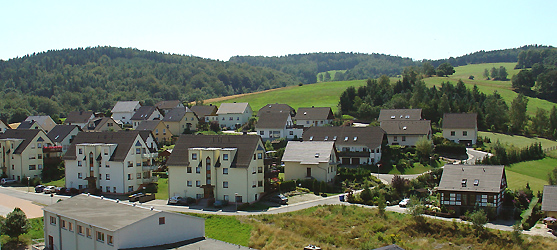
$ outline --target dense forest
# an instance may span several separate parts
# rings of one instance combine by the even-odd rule
[[[537,45],[526,45],[518,48],[504,49],[500,50],[486,51],[482,50],[455,58],[451,57],[447,59],[433,60],[427,60],[435,67],[443,63],[449,63],[454,67],[467,65],[468,64],[495,63],[506,62],[517,62],[519,54],[523,52],[528,51],[535,50],[533,51],[542,50],[548,48],[552,48],[551,46]]]
[[[160,53],[127,48],[102,47],[47,51],[5,61],[0,60],[0,86],[3,90],[0,94],[0,118],[10,122],[20,121],[30,114],[46,114],[57,117],[74,110],[107,111],[119,100],[139,100],[150,106],[161,100],[171,100],[194,101],[200,99],[251,92],[297,84],[293,76],[268,68],[256,67],[245,64],[217,61],[195,57]]]
[[[522,51],[518,56],[518,60],[516,68],[522,70],[512,78],[512,85],[515,89],[518,92],[534,96],[552,101],[557,101],[557,48],[548,48],[541,50],[534,50]]]

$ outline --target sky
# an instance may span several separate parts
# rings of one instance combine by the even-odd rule
[[[306,1],[302,0],[292,1],[211,1],[102,1],[13,1],[1,0],[0,5],[0,60],[6,60],[38,52],[71,48],[102,46],[129,47],[137,49],[195,56],[226,61],[235,55],[272,56],[318,52],[344,52],[377,53],[411,58],[417,60],[455,57],[482,50],[494,50],[518,47],[533,44],[557,46],[556,17],[557,1],[498,1],[371,1]]]

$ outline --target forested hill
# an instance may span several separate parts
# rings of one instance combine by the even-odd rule
[[[347,80],[376,78],[384,74],[385,75],[393,76],[401,74],[405,67],[420,65],[409,58],[405,58],[381,54],[349,53],[341,52],[339,53],[319,53],[299,54],[276,57],[250,56],[239,56],[231,57],[229,62],[242,63],[246,63],[253,66],[260,66],[267,67],[278,70],[296,76],[298,80],[304,83],[315,83],[317,80],[316,73],[332,70],[347,70],[342,80]]]
[[[161,100],[170,100],[177,99],[185,101],[251,92],[297,84],[295,77],[273,69],[187,56],[151,52],[128,48],[100,47],[49,51],[4,61],[0,60],[0,88],[0,119],[12,122],[18,122],[29,114],[46,114],[56,116],[62,116],[69,111],[80,110],[107,111],[119,100],[140,100],[149,106]]]

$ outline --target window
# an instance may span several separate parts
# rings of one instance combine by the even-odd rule
[[[159,217],[159,225],[161,225],[165,224],[165,217]]]
[[[469,135],[468,134],[467,131],[462,131],[462,135],[465,136]]]
[[[50,224],[55,225],[56,225],[56,217],[50,216]]]
[[[158,135],[159,134],[159,130],[157,128],[155,131],[155,135]]]
[[[260,135],[264,135],[264,131],[260,131]]]
[[[223,199],[226,201],[229,201],[229,195],[224,195]]]
[[[97,241],[104,242],[105,238],[105,237],[104,233],[100,232],[97,232]]]
[[[228,154],[223,154],[223,159],[224,161],[228,161]]]
[[[289,135],[293,135],[293,131],[289,131]]]
[[[256,160],[256,154],[253,155],[253,160]]]
[[[393,141],[398,141],[398,137],[396,136],[394,136],[393,139]]]
[[[132,175],[130,174],[127,175],[128,180],[132,180]]]
[[[82,179],[82,173],[78,173],[78,179]]]
[[[73,224],[70,222],[68,222],[68,227],[69,231],[72,231],[73,233]]]
[[[107,168],[109,168],[110,167],[108,163],[104,166]]]
[[[106,188],[106,192],[110,192],[110,187],[108,185]]]
[[[137,167],[141,167],[141,162],[137,162],[136,165]]]
[[[456,132],[455,131],[451,131],[450,134],[451,136],[455,136],[456,134]]]
[[[187,167],[187,173],[192,173],[192,167]]]
[[[113,187],[113,193],[116,193],[116,187]]]
[[[223,181],[223,188],[228,188],[228,181]]]
[[[261,167],[258,167],[258,173],[263,173],[263,167],[259,166]]]
[[[43,157],[42,158],[43,155],[42,154],[38,154],[37,157],[37,159],[42,159]]]
[[[79,150],[78,148],[79,154],[83,154],[82,148],[79,148]]]
[[[479,179],[475,179],[474,182],[474,186],[478,186],[479,184]]]
[[[99,174],[99,180],[102,180],[102,174]]]
[[[141,154],[141,148],[137,147],[139,148],[136,148],[136,154]]]
[[[63,229],[67,229],[67,225],[65,220],[61,220],[61,226]]]
[[[141,179],[141,173],[137,173],[136,175],[136,179]]]
[[[228,175],[228,168],[224,168],[222,169],[223,171],[223,175]]]
[[[128,192],[132,192],[134,189],[134,187],[132,186],[128,186]]]
[[[82,161],[78,161],[77,163],[78,167],[81,167],[82,165]]]
[[[199,167],[196,167],[196,173],[200,173],[201,167],[197,166]]]
[[[104,155],[108,155],[108,149],[104,149]]]
[[[238,116],[237,118],[238,122],[240,120]]]
[[[263,181],[259,180],[261,181],[258,181],[258,187],[262,187],[263,185]]]
[[[187,182],[187,186],[190,187],[192,187],[192,181],[188,180]]]
[[[200,182],[198,179],[196,182],[196,187],[200,187]]]
[[[406,141],[406,136],[402,136],[402,141]]]
[[[85,232],[86,230],[86,237],[91,238],[91,229],[90,228],[86,228]]]
[[[113,236],[109,235],[107,235],[107,244],[112,245],[113,245]]]
[[[467,179],[462,179],[461,183],[462,185],[462,187],[466,187],[467,185]]]
[[[309,124],[309,121],[306,121],[306,124]]]
[[[192,160],[197,160],[197,153],[192,153]]]
[[[78,189],[82,189],[84,187],[82,185],[78,185]]]
[[[229,120],[233,120],[233,117],[229,117]]]
[[[36,165],[29,165],[29,170],[36,170]]]
[[[257,186],[257,182],[255,181],[253,181],[252,188],[255,188]]]
[[[196,199],[202,199],[203,198],[203,194],[196,194]],[[224,118],[223,117],[223,119],[224,119]]]
[[[77,226],[78,234],[83,235],[84,235],[83,227],[80,225]]]
[[[257,156],[258,159],[262,159],[262,153],[258,153]]]
[[[130,161],[128,161],[128,167],[133,167],[133,163]]]

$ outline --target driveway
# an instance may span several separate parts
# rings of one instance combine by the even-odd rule
[[[463,163],[473,165],[478,160],[480,161],[487,156],[492,156],[492,154],[487,152],[479,151],[469,148],[466,149],[466,150],[468,157],[468,159]]]

